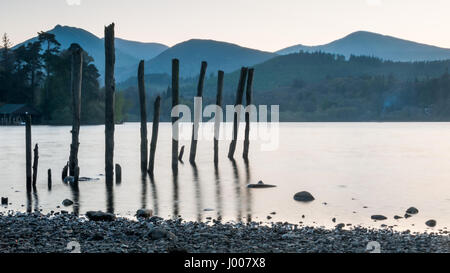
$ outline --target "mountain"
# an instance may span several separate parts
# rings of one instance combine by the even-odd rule
[[[351,55],[359,55],[374,56],[382,59],[396,61],[429,61],[450,59],[450,49],[442,48],[437,47],[401,39],[393,37],[365,31],[358,31],[340,39],[324,45],[314,46],[296,45],[280,50],[275,53],[283,55],[292,53],[296,53],[302,50],[306,52],[315,52],[319,51],[343,55],[348,58]]]
[[[115,44],[116,48],[130,55],[138,60],[142,59],[147,60],[151,59],[159,54],[169,48],[169,47],[163,44],[157,43],[148,43],[133,41],[126,40],[119,38],[115,38]]]
[[[124,80],[132,76],[129,68],[133,66],[137,66],[140,59],[150,59],[167,49],[167,46],[156,43],[143,43],[116,38],[116,81]],[[103,78],[104,70],[104,43],[103,39],[98,37],[84,29],[66,26],[57,25],[52,29],[48,31],[56,36],[56,38],[61,44],[61,49],[66,49],[73,43],[77,43],[94,58],[94,62]],[[35,37],[15,46],[15,48],[23,44],[36,41],[38,37]]]
[[[178,44],[166,50],[154,58],[146,62],[146,68],[148,73],[166,73],[171,74],[171,62],[173,58],[178,58],[180,62],[180,77],[186,78],[195,76],[199,74],[201,62],[208,61],[207,75],[216,74],[219,69],[225,72],[230,72],[240,68],[242,66],[252,66],[256,64],[261,63],[278,55],[276,54],[243,47],[234,44],[211,40],[192,39]]]

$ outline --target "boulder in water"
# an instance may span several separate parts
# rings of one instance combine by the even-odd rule
[[[414,207],[411,207],[407,209],[406,213],[410,214],[411,215],[416,214],[420,211],[418,209]]]
[[[306,191],[301,191],[303,192],[299,192],[294,195],[294,200],[302,202],[310,202],[316,199],[312,196],[312,194]]]
[[[378,221],[386,220],[387,218],[386,216],[382,215],[372,215],[371,218],[373,220],[380,220]]]
[[[425,224],[429,227],[435,227],[437,223],[436,220],[428,220]]]
[[[250,188],[269,188],[276,187],[275,185],[265,184],[264,185],[263,181],[260,181],[256,184],[248,184],[247,187]]]
[[[69,206],[73,205],[74,202],[73,201],[69,199],[66,199],[62,201],[62,204],[65,206]]]

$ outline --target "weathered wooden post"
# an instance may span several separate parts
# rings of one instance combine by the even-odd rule
[[[144,62],[142,59],[139,64],[138,71],[138,87],[139,91],[140,109],[141,123],[140,127],[141,141],[140,153],[141,159],[141,169],[144,173],[147,169],[148,144],[147,135],[147,124],[146,101],[145,87],[144,76]]]
[[[83,58],[83,51],[76,43],[71,45],[72,52],[71,81],[72,105],[73,116],[72,119],[72,143],[70,147],[69,166],[69,176],[75,176],[75,169],[78,164],[79,137],[80,125],[81,101],[82,74]]]
[[[245,86],[245,82],[247,74],[247,70],[248,70],[246,67],[242,67],[238,86],[236,98],[235,109],[233,125],[233,138],[230,144],[229,149],[228,157],[229,159],[233,159],[237,141],[239,124],[240,114],[240,112],[238,106],[242,106],[243,94]]]
[[[32,187],[32,168],[31,161],[32,160],[31,147],[32,143],[31,138],[31,117],[32,116],[27,113],[25,118],[26,126],[26,184],[27,192],[30,192]]]
[[[179,111],[175,111],[176,116],[171,117],[172,125],[172,167],[173,171],[178,171],[178,154],[179,132],[178,120],[179,118]],[[173,59],[172,62],[172,111],[176,107],[178,107],[179,99],[179,59]]]
[[[250,121],[250,112],[251,108],[250,106],[252,103],[252,86],[254,69],[252,68],[248,70],[247,86],[246,91],[246,107],[249,109],[246,109],[245,116],[246,127],[245,128],[245,136],[244,143],[243,158],[248,161],[249,145]]]
[[[64,181],[64,180],[68,175],[68,167],[69,163],[68,161],[64,167],[63,166],[62,175],[62,181]]]
[[[73,178],[74,176],[74,182],[76,185],[79,181],[80,169],[78,165],[76,167],[75,165],[74,173]]]
[[[52,188],[52,176],[51,169],[48,169],[48,190],[51,190]]]
[[[179,157],[178,155],[178,159],[182,164],[183,162],[183,158],[185,146],[184,145],[180,148]]]
[[[115,164],[115,170],[116,180],[116,184],[120,184],[122,180],[122,169],[120,165],[119,164]]]
[[[189,161],[192,164],[196,163],[195,162],[196,153],[198,138],[199,125],[202,114],[201,110],[202,111],[201,107],[196,107],[194,106],[194,119],[192,135],[190,152]],[[207,67],[207,62],[203,61],[201,64],[201,68],[199,78],[197,90],[197,98],[202,98],[203,90],[205,75]],[[195,105],[195,99],[194,101],[194,105]]]
[[[161,99],[158,95],[154,103],[154,110],[152,128],[152,134],[150,148],[150,154],[148,171],[151,176],[153,175],[154,169],[154,164],[155,154],[157,143],[159,125],[160,113],[160,103]]]
[[[216,100],[216,109],[214,127],[214,161],[216,165],[218,162],[218,146],[220,135],[220,130],[221,122],[223,118],[222,105],[222,94],[223,88],[224,72],[222,71],[218,71],[217,93]]]
[[[33,168],[32,166],[33,172],[33,177],[32,182],[33,190],[36,186],[37,176],[38,167],[39,153],[38,144],[35,144],[34,153]]]
[[[114,113],[115,93],[115,83],[114,74],[115,56],[114,33],[114,23],[113,23],[106,27],[105,28],[105,176],[107,184],[113,184],[114,166],[114,135],[115,117]]]

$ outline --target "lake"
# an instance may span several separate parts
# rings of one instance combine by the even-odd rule
[[[213,143],[211,139],[198,141],[197,167],[193,168],[188,162],[190,146],[189,138],[180,140],[180,147],[185,144],[184,164],[179,164],[179,175],[174,178],[171,169],[171,127],[169,123],[161,123],[156,154],[155,175],[153,182],[147,176],[143,181],[140,171],[140,123],[127,123],[116,126],[115,141],[115,163],[122,165],[122,182],[110,191],[106,190],[104,178],[104,126],[81,126],[80,137],[79,164],[82,176],[97,178],[97,181],[79,182],[79,189],[75,190],[61,181],[61,170],[68,159],[71,139],[70,126],[32,126],[33,145],[39,143],[39,165],[37,191],[32,197],[31,204],[43,211],[77,210],[82,214],[90,210],[110,210],[124,217],[132,217],[138,208],[151,208],[157,215],[167,218],[180,214],[184,219],[204,221],[220,217],[225,221],[278,221],[318,226],[332,227],[339,223],[377,227],[382,224],[391,225],[400,230],[410,229],[416,231],[433,230],[425,226],[425,221],[432,219],[437,220],[436,230],[450,225],[450,123],[280,123],[277,149],[262,149],[262,140],[251,141],[248,165],[242,158],[242,141],[238,142],[234,163],[227,159],[229,140],[220,141],[219,165],[216,169],[213,162]],[[27,205],[25,163],[25,127],[0,127],[0,195],[9,197],[10,206],[2,207],[1,211],[15,210],[26,211]],[[300,203],[293,199],[294,193],[307,190],[316,198],[312,203]],[[403,216],[409,206],[417,207],[420,213],[408,219],[393,220],[394,215]],[[265,189],[248,189],[246,185],[260,180],[278,187]],[[47,171],[52,168],[53,184],[51,192],[47,188]],[[389,218],[385,221],[375,222],[369,218],[375,214],[382,214]],[[77,201],[75,206],[65,207],[60,203],[66,198]],[[148,123],[150,141],[152,123]]]

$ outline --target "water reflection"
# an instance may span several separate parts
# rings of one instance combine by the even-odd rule
[[[234,159],[230,159],[231,163],[232,163],[233,171],[235,186],[236,195],[237,213],[236,218],[238,222],[241,221],[242,217],[242,207],[241,188],[239,174],[239,173],[236,162]]]
[[[197,208],[197,221],[202,221],[202,201],[200,183],[201,183],[199,177],[198,169],[195,163],[191,163],[191,165],[193,169],[193,180],[195,188],[196,210]]]
[[[147,201],[147,174],[146,172],[142,172],[141,175],[141,189],[142,187],[141,196],[141,207],[142,209],[146,209]]]
[[[27,189],[26,195],[27,199],[26,197],[27,201],[27,211],[28,213],[32,212],[32,196],[31,191],[28,191]]]
[[[178,177],[178,173],[177,169],[171,169],[174,171],[172,172],[173,178],[173,217],[174,219],[178,217],[179,213],[179,200]]]
[[[112,183],[108,183],[107,181],[106,186],[106,209],[108,213],[114,213],[114,187]]]
[[[149,175],[150,179],[150,183],[152,190],[152,191],[153,208],[155,215],[159,215],[159,208],[158,201],[157,190],[155,180],[153,175]]]
[[[70,188],[72,193],[73,203],[73,211],[74,215],[79,215],[80,208],[79,195],[80,197],[79,184],[78,182],[73,182],[75,183],[70,183]]]
[[[247,222],[251,222],[252,220],[252,209],[251,211],[252,205],[252,198],[250,189],[247,186],[246,188],[246,200],[247,218]],[[251,183],[251,177],[249,163],[248,159],[244,159],[246,174],[246,185],[247,185]]]
[[[222,199],[221,188],[220,177],[219,173],[218,164],[214,164],[214,170],[216,186],[216,193],[217,211],[217,220],[220,221],[222,220]]]

